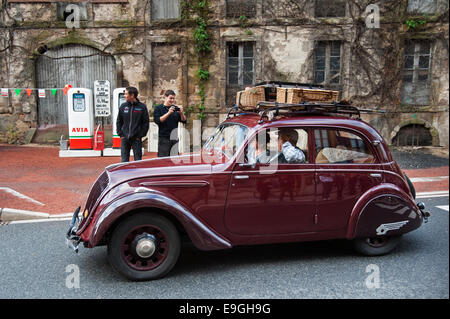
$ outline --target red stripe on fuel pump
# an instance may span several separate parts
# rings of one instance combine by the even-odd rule
[[[113,148],[121,148],[121,141],[120,137],[115,137],[114,135],[113,140]]]
[[[70,138],[69,136],[70,149],[92,149],[93,145],[92,137],[78,138]]]

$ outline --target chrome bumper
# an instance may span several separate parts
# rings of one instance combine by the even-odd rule
[[[419,202],[418,201],[417,206],[421,212],[422,215],[424,220],[424,223],[427,223],[428,221],[429,216],[430,218],[430,214],[429,212],[425,210],[425,204],[423,202]]]
[[[73,215],[72,219],[69,225],[69,229],[66,235],[66,243],[68,247],[72,249],[77,253],[78,253],[78,248],[80,241],[81,243],[81,238],[76,235],[77,230],[79,225],[79,219],[78,215],[81,207],[78,207],[75,211]]]

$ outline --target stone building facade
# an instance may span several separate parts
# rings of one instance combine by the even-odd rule
[[[60,90],[54,97],[49,93],[45,104],[34,92],[29,96],[24,93],[26,88],[62,88],[66,84],[93,88],[92,79],[108,79],[113,87],[136,86],[143,101],[152,113],[154,105],[161,102],[163,90],[174,89],[177,93],[177,103],[185,106],[189,113],[189,126],[200,114],[204,126],[215,126],[234,102],[235,92],[245,87],[269,80],[319,84],[339,90],[342,98],[357,106],[386,110],[386,114],[367,114],[362,117],[377,128],[388,142],[394,144],[449,146],[448,4],[446,0],[234,0],[104,0],[58,2],[47,0],[3,0],[0,14],[0,87],[9,89],[7,97],[0,97],[0,140],[4,142],[24,142],[30,130],[65,129],[67,119],[60,115],[66,112],[67,104]],[[22,90],[18,96],[15,92],[17,88]]]

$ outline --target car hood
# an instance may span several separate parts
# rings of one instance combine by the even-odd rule
[[[116,185],[120,183],[139,178],[152,177],[182,176],[185,175],[199,175],[210,174],[212,170],[212,165],[203,161],[199,153],[179,156],[156,158],[138,161],[123,163],[113,164],[105,168],[108,173],[110,185]]]

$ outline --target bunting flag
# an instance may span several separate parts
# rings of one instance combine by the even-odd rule
[[[53,96],[56,96],[56,94],[58,90],[62,90],[63,91],[65,96],[67,96],[67,94],[70,88],[73,86],[69,84],[65,84],[64,88],[1,88],[1,97],[9,97],[9,90],[13,90],[15,92],[16,96],[20,96],[20,93],[24,90],[25,90],[29,98],[31,96],[32,92],[32,91],[37,90],[39,98],[45,98],[46,96],[45,90],[51,90]]]
[[[67,93],[70,88],[71,88],[73,87],[69,84],[67,84],[63,89],[63,91],[65,95],[66,97],[67,95]]]

